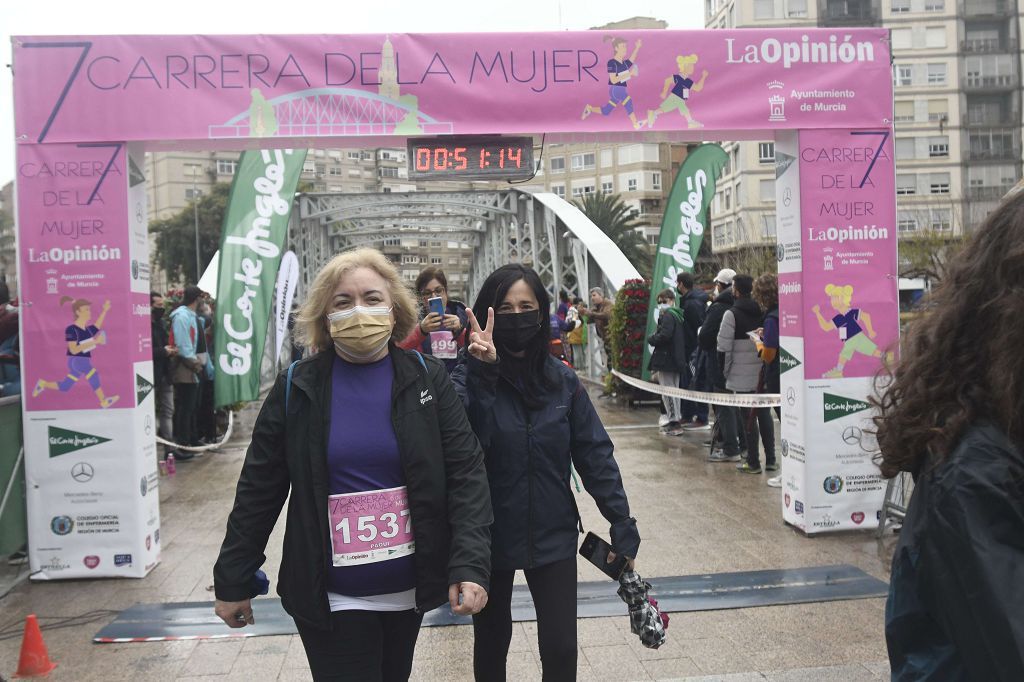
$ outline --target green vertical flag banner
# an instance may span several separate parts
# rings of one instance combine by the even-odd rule
[[[217,322],[213,362],[216,374],[214,388],[216,407],[257,399],[259,394],[260,370],[274,295],[274,289],[294,196],[306,154],[305,150],[276,149],[243,152],[233,181],[222,233],[218,270],[217,299]]]
[[[665,288],[676,288],[676,276],[682,272],[692,272],[708,222],[707,209],[715,193],[716,179],[728,161],[728,155],[718,144],[702,144],[688,155],[677,175],[669,197],[660,232],[658,251],[653,271],[647,326],[647,337],[654,333],[657,325],[655,314],[658,293]],[[649,381],[650,373],[648,367],[651,350],[645,339],[642,378]]]

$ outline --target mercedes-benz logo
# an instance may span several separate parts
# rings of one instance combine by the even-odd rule
[[[794,388],[791,387],[787,390],[786,397],[787,402],[791,407],[796,405],[796,393]]]
[[[79,462],[72,467],[71,472],[71,476],[76,482],[83,483],[90,481],[94,476],[94,470],[93,466],[85,462]]]
[[[151,416],[147,415],[144,421],[144,431],[146,435],[151,435],[153,426],[153,421]]]
[[[861,444],[863,436],[862,430],[858,427],[854,426],[850,426],[843,431],[842,438],[844,442],[851,445],[856,444]]]

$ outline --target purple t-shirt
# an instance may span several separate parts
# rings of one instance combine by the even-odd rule
[[[387,489],[406,485],[398,445],[391,418],[392,410],[393,365],[390,356],[371,364],[352,364],[335,355],[333,367],[330,429],[327,450],[330,495]],[[416,586],[415,554],[384,561],[352,566],[332,566],[327,581],[328,590],[338,594],[361,597],[406,591]]]

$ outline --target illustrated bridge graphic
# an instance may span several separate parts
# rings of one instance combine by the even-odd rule
[[[265,104],[272,108],[276,126],[276,135],[289,137],[335,136],[366,136],[392,134],[453,134],[453,123],[442,122],[418,110],[415,98],[396,100],[368,91],[349,88],[326,87],[306,89],[267,100]],[[209,126],[209,139],[215,139],[264,136],[254,133],[250,120],[252,108],[238,114],[224,123]]]

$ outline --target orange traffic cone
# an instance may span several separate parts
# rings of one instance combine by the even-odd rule
[[[14,676],[16,678],[47,676],[56,666],[49,658],[36,615],[32,614],[27,616],[20,655],[18,669]]]

